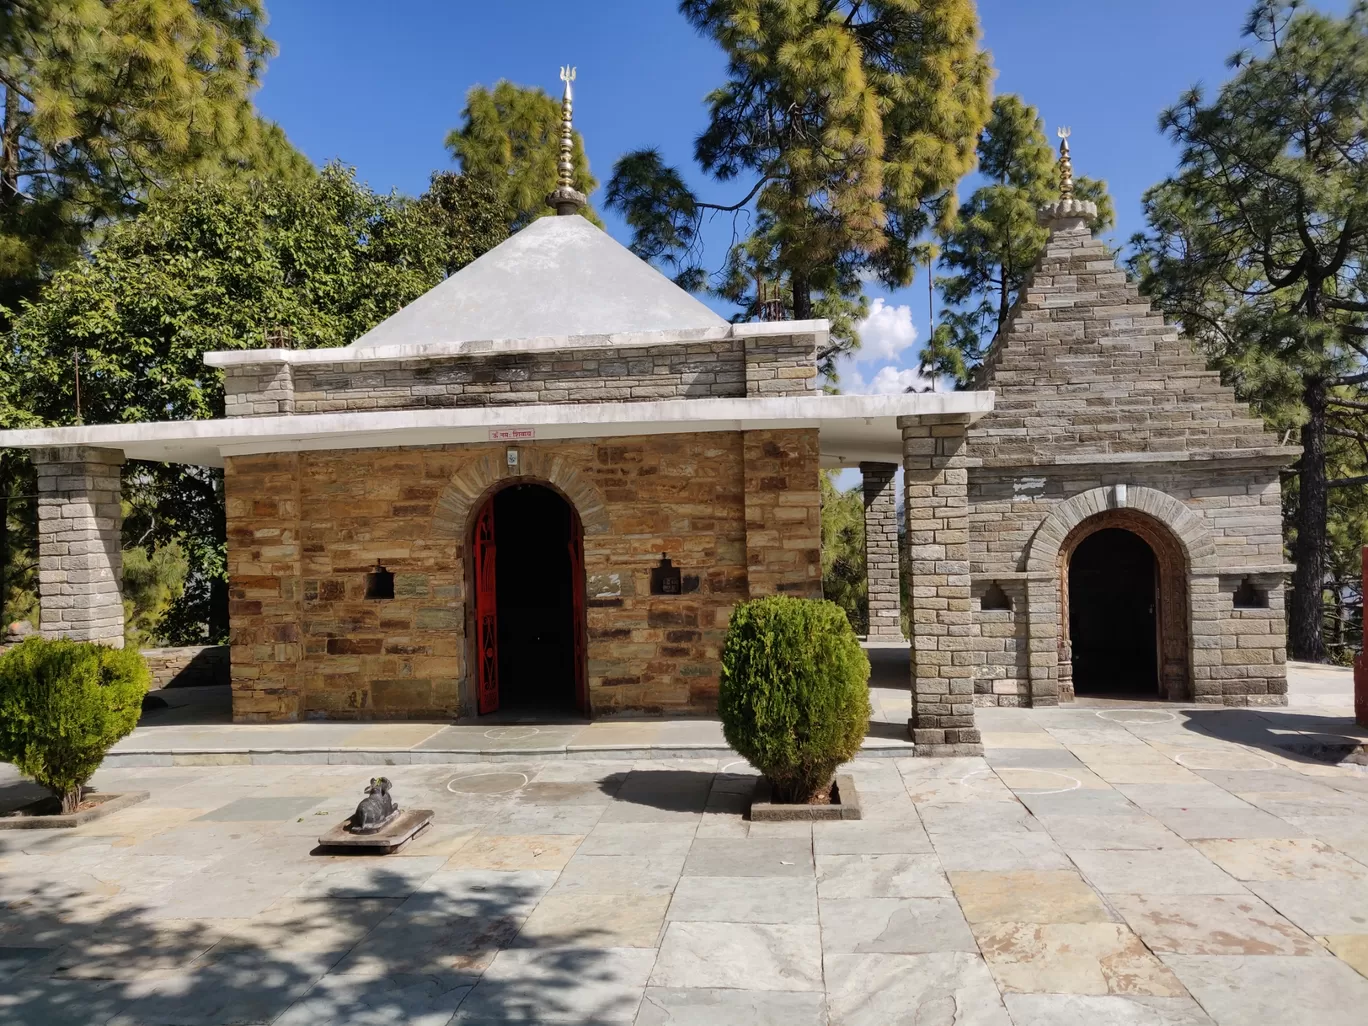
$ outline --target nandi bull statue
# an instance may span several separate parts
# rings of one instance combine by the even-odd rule
[[[347,828],[351,833],[362,834],[371,834],[380,831],[392,821],[400,811],[390,793],[392,785],[390,780],[385,777],[371,778],[369,786],[365,790],[365,797],[361,800],[349,822]]]

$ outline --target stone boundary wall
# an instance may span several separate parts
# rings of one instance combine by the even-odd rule
[[[639,401],[688,398],[717,398],[811,394],[817,387],[816,336],[808,333],[792,335],[747,335],[707,341],[682,341],[652,345],[540,350],[402,359],[289,364],[280,362],[228,367],[225,372],[225,407],[227,416],[258,416],[375,410]]]
[[[152,675],[152,688],[222,685],[228,685],[230,681],[229,646],[192,646],[143,649],[141,653]]]

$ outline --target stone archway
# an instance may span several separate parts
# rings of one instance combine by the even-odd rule
[[[1074,694],[1073,669],[1073,641],[1071,637],[1070,574],[1073,558],[1082,543],[1102,531],[1123,530],[1141,539],[1153,554],[1157,575],[1155,622],[1157,629],[1157,692],[1160,699],[1191,699],[1188,573],[1187,561],[1181,545],[1170,531],[1147,514],[1124,508],[1107,510],[1089,517],[1071,530],[1060,547],[1056,563],[1060,602],[1058,642],[1058,677],[1061,696]]]
[[[610,526],[605,500],[597,488],[579,468],[565,458],[531,447],[518,448],[518,466],[509,466],[504,451],[486,452],[473,459],[455,474],[439,496],[433,521],[435,530],[460,539],[468,530],[474,513],[493,490],[509,481],[521,479],[550,485],[569,501],[578,515],[586,536],[608,533]]]
[[[477,583],[473,575],[475,564],[472,539],[476,516],[494,494],[510,484],[526,483],[546,486],[564,498],[577,517],[581,547],[578,560],[581,571],[580,588],[584,588],[583,568],[595,559],[593,540],[608,535],[611,526],[606,501],[596,485],[576,463],[533,446],[517,447],[517,466],[509,466],[505,448],[472,452],[468,461],[452,477],[438,497],[433,520],[434,536],[455,542],[455,555],[460,563],[457,580],[461,581],[464,668],[461,683],[461,708],[469,713],[479,709],[478,681],[481,653],[476,609]],[[577,700],[582,712],[589,712],[587,678],[576,683]],[[577,672],[585,671],[583,651],[574,658]],[[575,628],[582,646],[588,644],[579,627]],[[580,594],[580,618],[585,596]]]
[[[1032,535],[1022,567],[1027,578],[1029,680],[1032,705],[1050,705],[1073,698],[1070,655],[1065,634],[1068,613],[1066,576],[1069,556],[1085,536],[1109,526],[1133,530],[1150,544],[1159,562],[1169,568],[1161,586],[1161,618],[1169,624],[1161,647],[1163,691],[1171,699],[1192,700],[1196,696],[1195,671],[1198,661],[1194,641],[1199,626],[1193,615],[1196,600],[1213,591],[1217,567],[1215,543],[1205,520],[1174,497],[1152,488],[1115,485],[1085,491],[1053,506]],[[1200,625],[1205,633],[1214,625],[1204,622]]]

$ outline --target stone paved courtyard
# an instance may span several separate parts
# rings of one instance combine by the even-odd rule
[[[1184,709],[1171,706],[980,710],[988,754],[982,759],[863,758],[852,764],[867,818],[858,823],[752,824],[742,818],[751,772],[735,759],[509,761],[388,767],[402,805],[435,809],[435,825],[401,854],[382,858],[317,856],[311,840],[355,806],[369,766],[134,766],[101,772],[100,787],[149,789],[151,800],[78,830],[0,832],[0,1021],[9,1024],[579,1023],[984,1026],[1363,1024],[1368,997],[1368,768],[1324,762],[1322,748],[1359,735],[1339,710],[1310,704],[1285,710]],[[5,768],[0,803],[16,805],[31,789]]]

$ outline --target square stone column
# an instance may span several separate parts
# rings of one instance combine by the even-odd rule
[[[122,451],[81,446],[36,449],[32,454],[37,473],[40,628],[42,634],[123,647],[124,617],[121,592],[122,570],[121,545],[121,467],[125,461]]]
[[[868,605],[868,638],[872,641],[902,641],[899,578],[899,551],[894,478],[897,470],[896,464],[862,462],[859,466],[863,479],[865,547]]]
[[[911,576],[910,613],[912,679],[912,716],[909,727],[917,755],[982,755],[981,737],[974,721],[973,695],[975,662],[977,657],[971,602],[966,446],[967,417],[947,415],[927,417],[904,417],[897,419],[903,438],[907,551]]]

